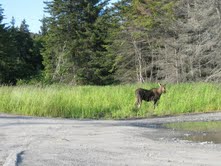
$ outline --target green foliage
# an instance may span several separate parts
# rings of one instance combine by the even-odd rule
[[[79,84],[101,85],[110,84],[113,82],[111,74],[112,62],[106,55],[105,40],[107,35],[108,23],[105,16],[106,12],[104,8],[108,2],[107,0],[103,1],[99,0],[91,1],[87,0],[83,1],[65,1],[57,0],[57,1],[46,2],[48,12],[51,16],[46,18],[49,31],[45,37],[45,45],[43,53],[46,79],[56,82]]]
[[[19,28],[15,26],[15,19],[11,21],[12,26],[7,29],[4,25],[0,25],[2,31],[1,36],[0,56],[2,60],[0,63],[0,84],[16,84],[18,79],[20,84],[22,82],[35,82],[37,75],[43,76],[41,81],[49,83],[65,83],[77,85],[107,85],[122,82],[135,82],[139,75],[138,71],[152,81],[157,72],[155,65],[152,64],[153,54],[156,44],[156,38],[161,37],[160,29],[170,22],[173,15],[173,7],[174,1],[134,0],[123,0],[119,1],[112,7],[107,6],[108,0],[96,0],[92,1],[88,0],[81,1],[75,0],[69,0],[65,1],[59,0],[45,1],[47,11],[49,16],[42,19],[41,31],[39,35],[35,34],[30,34],[25,20],[23,20]],[[0,23],[4,12],[0,9]],[[138,62],[140,58],[142,62]],[[43,74],[41,73],[44,68]],[[34,81],[29,80],[34,79]]]
[[[166,35],[167,28],[174,19],[174,13],[173,9],[175,0],[171,1],[151,0],[122,0],[117,3],[115,3],[112,9],[112,18],[115,24],[115,28],[110,32],[108,37],[111,41],[107,49],[110,55],[115,55],[114,67],[115,69],[115,78],[121,82],[128,83],[135,82],[152,81],[158,79],[156,75],[157,75],[159,68],[155,62],[159,51],[157,48],[159,47],[162,37]]]
[[[203,132],[217,132],[221,131],[221,122],[219,121],[210,121],[208,122],[187,122],[173,123],[169,123],[164,125],[165,127],[174,129],[186,131]]]
[[[14,17],[11,22],[11,27],[7,27],[2,23],[3,17],[3,10],[0,4],[0,84],[16,84],[19,79],[19,84],[29,83],[32,84],[37,81],[47,83],[65,83],[75,85],[107,85],[119,83],[152,82],[159,80],[164,80],[167,82],[205,81],[219,81],[220,74],[219,37],[219,22],[220,18],[217,13],[220,7],[218,0],[211,6],[214,10],[207,8],[208,4],[199,0],[193,4],[189,1],[167,0],[123,0],[117,1],[111,8],[107,5],[110,0],[85,0],[81,1],[77,0],[53,0],[45,2],[47,11],[49,15],[42,19],[41,33],[37,34],[31,34],[24,19],[19,28],[15,26]],[[191,107],[185,105],[185,109],[181,104],[180,109],[191,111]],[[206,12],[195,13],[201,9]],[[197,21],[195,28],[192,23]],[[209,19],[203,19],[206,15]],[[160,112],[159,108],[156,113]]]
[[[12,19],[12,26],[10,27],[5,27],[4,24],[1,24],[2,19],[3,11],[0,6],[0,84],[16,84],[17,80],[22,79],[30,79],[40,73],[40,70],[43,68],[42,63],[42,59],[40,53],[40,48],[36,42],[32,38],[25,20],[22,21],[20,28],[18,28],[14,27],[14,23],[15,21],[16,20]]]
[[[92,118],[99,119],[97,118],[114,119],[129,118],[140,117],[172,115],[188,113],[205,112],[216,111],[221,109],[221,104],[219,100],[221,96],[221,87],[217,84],[212,84],[199,83],[195,84],[187,84],[167,85],[167,93],[162,95],[160,100],[156,109],[153,108],[153,102],[143,102],[141,109],[136,109],[134,105],[135,101],[135,94],[134,92],[136,88],[141,87],[149,89],[158,86],[155,84],[121,85],[117,86],[73,86],[57,85],[45,86],[39,85],[39,87],[35,86],[26,86],[10,87],[4,86],[0,88],[0,111],[2,112],[26,115],[58,117],[75,118]]]

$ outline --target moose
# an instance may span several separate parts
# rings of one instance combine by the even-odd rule
[[[166,88],[165,86],[167,85],[163,85],[159,83],[158,83],[160,87],[158,88],[154,88],[149,90],[140,88],[136,89],[135,93],[136,97],[136,99],[135,106],[136,104],[137,108],[140,108],[141,105],[143,100],[149,102],[149,101],[153,101],[154,103],[154,108],[155,108],[157,103],[160,98],[162,93],[166,93]]]

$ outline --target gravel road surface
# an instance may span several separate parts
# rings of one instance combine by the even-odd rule
[[[209,113],[207,114],[187,115],[171,117],[155,118],[132,120],[77,120],[54,118],[40,118],[0,114],[0,165],[7,166],[70,166],[75,165],[88,166],[121,165],[138,166],[146,165],[167,166],[198,165],[221,166],[221,144],[203,143],[197,143],[173,138],[175,131],[161,128],[156,128],[157,124],[172,122],[189,121],[194,121],[221,120],[221,113]]]

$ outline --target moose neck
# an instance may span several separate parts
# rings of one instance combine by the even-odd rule
[[[157,88],[156,91],[159,96],[162,94],[162,90],[161,87],[159,88]]]

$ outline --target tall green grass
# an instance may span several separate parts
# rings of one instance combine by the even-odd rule
[[[221,121],[214,121],[202,122],[196,121],[198,122],[187,122],[171,123],[167,123],[163,125],[163,126],[167,128],[171,128],[173,129],[185,131],[200,132],[221,132]]]
[[[43,87],[27,86],[8,87],[4,86],[0,87],[0,112],[16,114],[40,116],[76,118],[93,118],[118,119],[123,118],[146,117],[154,115],[160,116],[165,115],[171,115],[184,113],[205,112],[221,110],[221,86],[218,84],[194,83],[190,84],[175,84],[167,85],[167,93],[162,95],[158,105],[155,110],[152,102],[143,102],[142,106],[139,110],[134,107],[135,100],[135,96],[134,92],[136,88],[141,87],[148,89],[159,86],[156,84],[128,85],[110,86],[75,86],[55,85]]]

